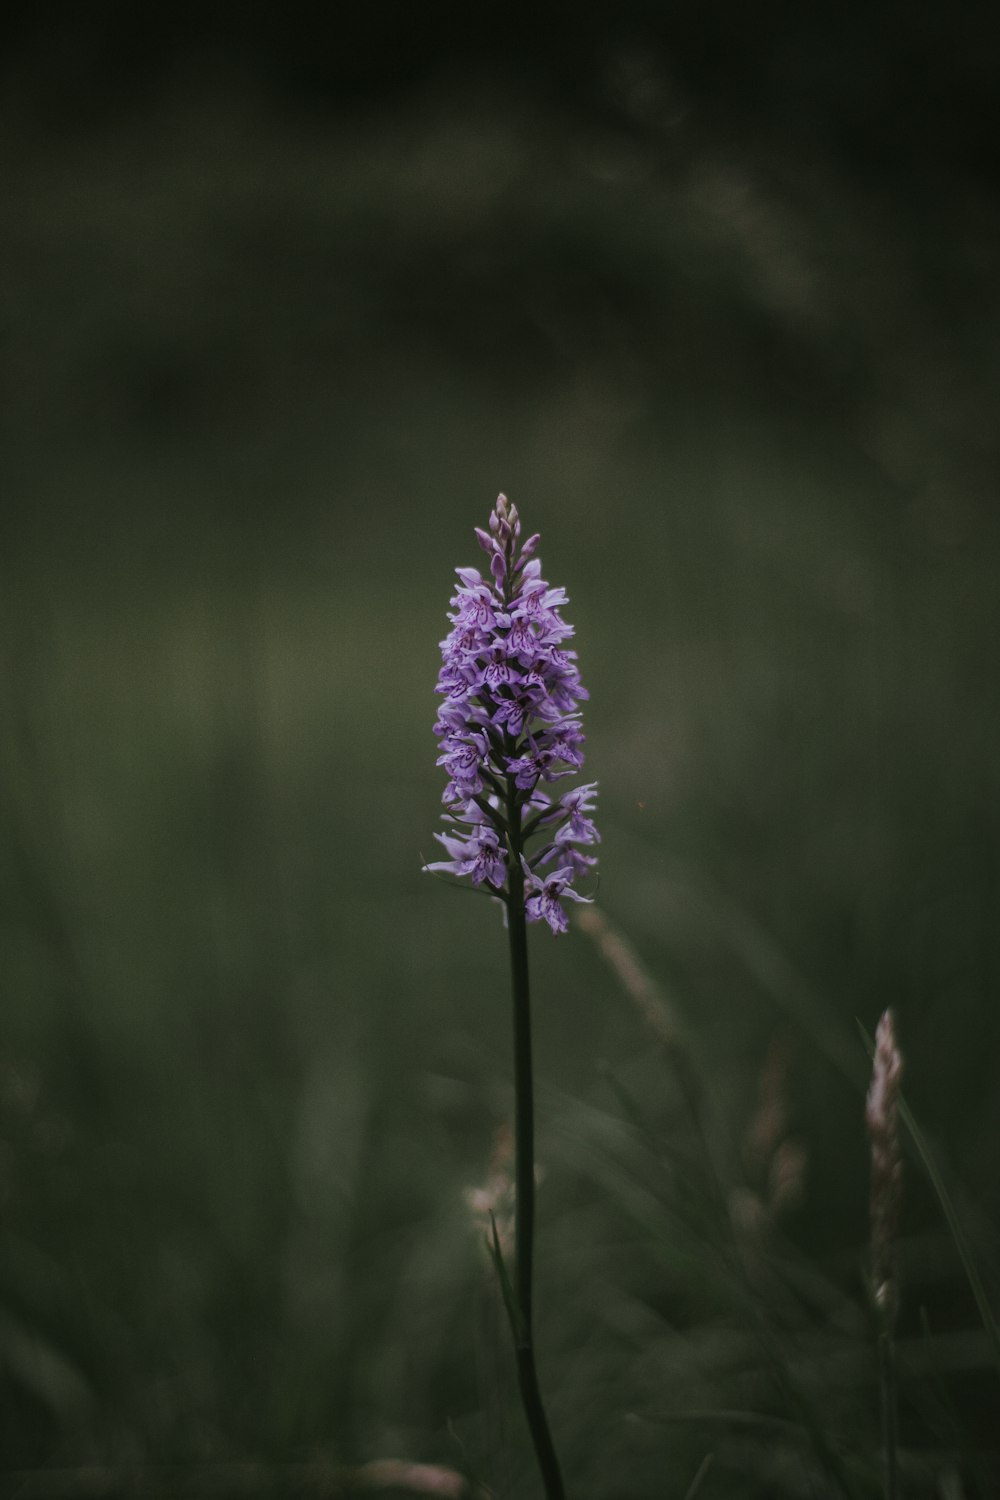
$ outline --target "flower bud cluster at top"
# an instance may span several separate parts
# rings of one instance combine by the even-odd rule
[[[596,857],[583,851],[600,840],[591,817],[597,784],[586,784],[556,797],[545,789],[582,767],[584,737],[577,705],[589,695],[580,680],[575,653],[563,644],[574,634],[559,612],[568,599],[563,588],[551,588],[541,577],[537,533],[520,544],[521,526],[516,508],[500,495],[486,531],[476,528],[476,537],[490,560],[487,579],[474,568],[457,568],[460,584],[452,599],[451,632],[441,644],[443,661],[436,690],[443,698],[434,728],[442,750],[437,760],[450,777],[443,796],[449,832],[436,834],[450,858],[425,867],[487,884],[506,900],[524,887],[527,921],[545,920],[556,934],[568,928],[564,900],[585,901],[572,884],[596,865]]]

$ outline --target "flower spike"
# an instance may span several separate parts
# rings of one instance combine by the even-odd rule
[[[485,528],[474,528],[475,538],[488,557],[487,576],[468,566],[456,569],[459,583],[451,602],[451,631],[441,644],[442,662],[436,690],[443,700],[434,729],[441,745],[438,761],[450,779],[443,795],[449,834],[438,836],[450,858],[424,867],[492,886],[506,901],[512,892],[512,866],[520,863],[524,841],[536,834],[545,841],[525,874],[528,922],[546,921],[555,934],[568,928],[563,902],[585,900],[572,887],[577,875],[590,873],[597,860],[582,849],[600,841],[591,816],[597,783],[588,783],[555,799],[544,788],[578,772],[584,760],[579,705],[589,696],[580,679],[575,652],[564,645],[575,633],[559,612],[568,599],[563,588],[550,588],[541,575],[537,533],[520,544],[521,524],[517,509],[501,493]],[[542,878],[532,872],[535,866],[557,858],[557,866]]]

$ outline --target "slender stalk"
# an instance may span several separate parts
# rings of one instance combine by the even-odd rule
[[[893,1013],[888,1008],[880,1019],[876,1032],[871,1081],[866,1099],[865,1118],[871,1141],[871,1171],[870,1184],[871,1260],[870,1283],[873,1306],[878,1324],[878,1357],[882,1423],[882,1451],[885,1500],[899,1500],[898,1433],[898,1401],[894,1334],[899,1302],[896,1250],[902,1193],[902,1161],[899,1142],[898,1121],[903,1060],[896,1044]]]
[[[975,1263],[969,1238],[962,1224],[930,1145],[904,1099],[900,1096],[899,1113],[907,1128],[941,1206],[992,1348],[993,1357],[1000,1371],[1000,1325],[991,1307],[982,1278]],[[869,1051],[873,1050],[870,1040],[864,1032]]]
[[[882,1415],[882,1446],[884,1493],[885,1500],[899,1500],[898,1431],[898,1413],[895,1348],[891,1329],[886,1326],[880,1331],[878,1343],[879,1372]]]
[[[516,1344],[516,1363],[521,1400],[533,1442],[547,1500],[564,1500],[565,1490],[540,1391],[535,1362],[532,1314],[533,1309],[534,1173],[534,1118],[530,998],[523,870],[520,863],[522,849],[521,806],[512,778],[508,778],[507,800],[510,855],[507,910],[511,965],[514,1035],[515,1093],[515,1297],[520,1316]]]

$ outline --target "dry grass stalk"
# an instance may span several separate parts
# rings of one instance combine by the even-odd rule
[[[866,1121],[872,1145],[870,1203],[872,1295],[883,1326],[890,1330],[894,1324],[898,1306],[898,1289],[896,1271],[896,1242],[902,1195],[902,1163],[898,1127],[899,1102],[903,1065],[895,1040],[892,1012],[886,1009],[877,1026],[873,1070],[866,1105]]]
[[[649,1028],[668,1049],[677,1049],[681,1044],[680,1030],[662,993],[628,942],[610,923],[599,909],[592,907],[577,914],[576,920],[581,929],[594,940],[602,956],[618,979],[624,991],[635,1004],[642,1018]]]

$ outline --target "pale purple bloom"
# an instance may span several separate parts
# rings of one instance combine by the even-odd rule
[[[583,785],[555,800],[543,787],[577,772],[584,761],[579,704],[589,697],[581,682],[575,652],[563,645],[574,633],[559,611],[568,600],[564,588],[551,588],[541,575],[537,533],[521,545],[518,512],[501,494],[486,529],[474,528],[477,541],[490,558],[486,576],[473,567],[457,568],[459,584],[451,601],[451,631],[441,643],[442,663],[436,690],[442,699],[434,728],[441,745],[438,761],[450,778],[443,797],[451,833],[436,835],[450,857],[425,867],[490,885],[506,898],[510,895],[511,830],[521,830],[521,840],[539,839],[538,848],[526,848],[522,857],[528,921],[546,921],[555,933],[569,925],[562,902],[587,900],[573,889],[573,880],[592,871],[597,857],[582,851],[600,840],[591,816],[597,783]],[[540,876],[536,870],[555,861],[557,867]]]
[[[438,833],[434,835],[451,856],[451,860],[431,863],[424,868],[429,871],[446,871],[470,877],[476,886],[485,880],[498,889],[502,888],[506,879],[506,863],[496,831],[489,827],[479,827],[470,837],[461,838]]]
[[[583,843],[600,842],[600,836],[593,822],[586,814],[593,810],[597,789],[596,782],[576,787],[561,797],[558,806],[559,811],[568,815],[568,820],[556,837],[560,840],[570,839]]]
[[[526,915],[528,921],[546,920],[555,934],[568,930],[568,918],[560,902],[567,898],[580,903],[588,901],[593,898],[583,897],[573,890],[571,883],[574,873],[569,867],[562,867],[542,878],[533,872],[527,862],[523,860],[526,889],[531,892],[526,903]]]

